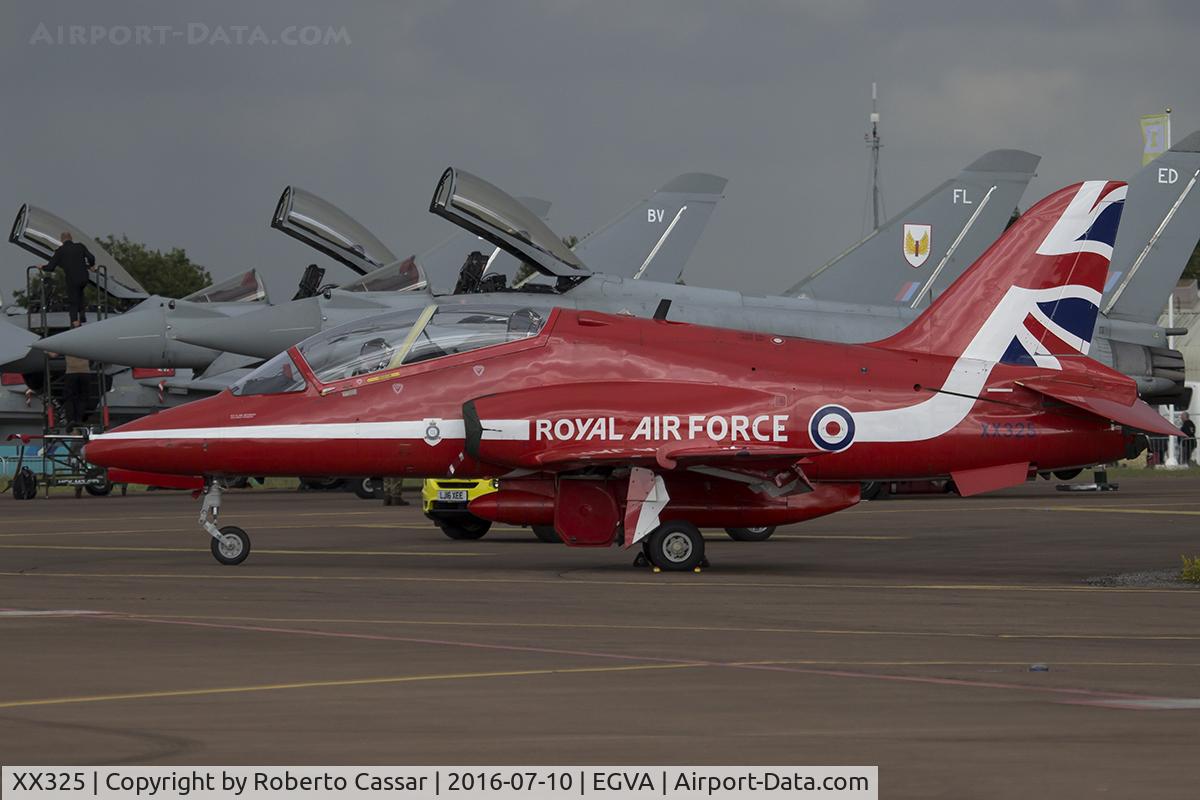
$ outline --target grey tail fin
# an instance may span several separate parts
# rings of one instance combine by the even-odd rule
[[[1156,324],[1200,237],[1200,158],[1200,130],[1191,134],[1136,173],[1129,181],[1125,211],[1115,244],[1101,309],[1104,314],[1117,319]]]
[[[573,249],[593,271],[628,278],[673,283],[679,279],[725,188],[727,179],[704,173],[688,173],[674,178],[648,197],[636,203],[611,222],[582,238]]]
[[[787,290],[784,295],[801,295],[827,300],[887,306],[926,307],[933,298],[965,271],[1002,234],[1037,167],[1041,157],[1021,150],[996,150],[984,154],[961,171],[954,179],[947,180],[879,227],[876,231]]]

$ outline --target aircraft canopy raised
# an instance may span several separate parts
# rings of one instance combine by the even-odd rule
[[[421,270],[412,256],[403,260],[398,260],[338,287],[340,289],[353,292],[392,292],[421,290],[427,285]]]
[[[515,198],[494,185],[468,172],[450,167],[443,173],[431,202],[430,211],[489,241],[544,274],[557,277],[586,276],[591,272],[571,249],[532,211]]]
[[[24,204],[19,210],[10,233],[9,242],[47,261],[62,243],[60,237],[62,232],[70,232],[74,241],[87,247],[96,259],[97,265],[105,267],[108,294],[123,300],[142,300],[149,295],[124,266],[87,234],[57,215],[35,206]],[[96,283],[100,278],[93,273],[92,282]]]
[[[252,302],[267,301],[267,293],[265,285],[254,268],[245,272],[201,289],[183,298],[184,300],[203,303]]]
[[[397,257],[371,232],[335,205],[312,193],[295,186],[287,186],[281,195],[272,218],[271,226],[333,258],[362,276],[397,261]]]

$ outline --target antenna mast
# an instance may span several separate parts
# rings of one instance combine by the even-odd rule
[[[874,229],[879,229],[883,212],[883,206],[879,182],[879,168],[880,150],[882,145],[878,127],[879,126],[880,116],[877,110],[877,83],[872,81],[872,109],[869,119],[871,129],[869,133],[864,136],[870,150],[871,192],[871,201]]]

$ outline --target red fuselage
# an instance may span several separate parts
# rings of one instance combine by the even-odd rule
[[[779,450],[779,461],[802,462],[804,474],[813,481],[841,482],[944,477],[955,471],[1026,462],[1031,470],[1065,469],[1124,458],[1133,437],[1107,421],[1028,390],[1013,382],[1046,370],[1003,364],[993,365],[978,398],[936,397],[921,425],[940,432],[906,434],[903,414],[892,437],[885,418],[840,452],[814,444],[813,424],[824,424],[823,437],[838,437],[838,422],[814,421],[814,412],[833,405],[856,414],[906,408],[933,400],[956,364],[955,359],[863,345],[835,344],[562,309],[553,312],[538,336],[322,384],[295,348],[289,351],[307,385],[302,391],[246,396],[224,393],[131,422],[89,443],[85,456],[95,464],[149,472],[220,476],[494,476],[568,453],[555,461],[561,471],[575,451],[584,467],[599,453],[618,453],[628,462],[662,466],[694,446]],[[465,446],[464,403],[499,395],[529,398],[505,405],[504,418],[528,421],[524,433],[490,442],[473,457]],[[944,400],[962,409],[962,419],[947,419]],[[553,386],[553,404],[538,399]]]

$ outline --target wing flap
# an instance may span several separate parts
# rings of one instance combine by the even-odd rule
[[[1183,436],[1182,432],[1143,401],[1136,398],[1136,388],[1133,389],[1133,398],[1131,402],[1127,401],[1129,390],[1124,384],[1111,384],[1101,383],[1088,385],[1070,382],[1051,377],[1033,377],[1016,381],[1019,385],[1125,426],[1149,433],[1172,436]]]

